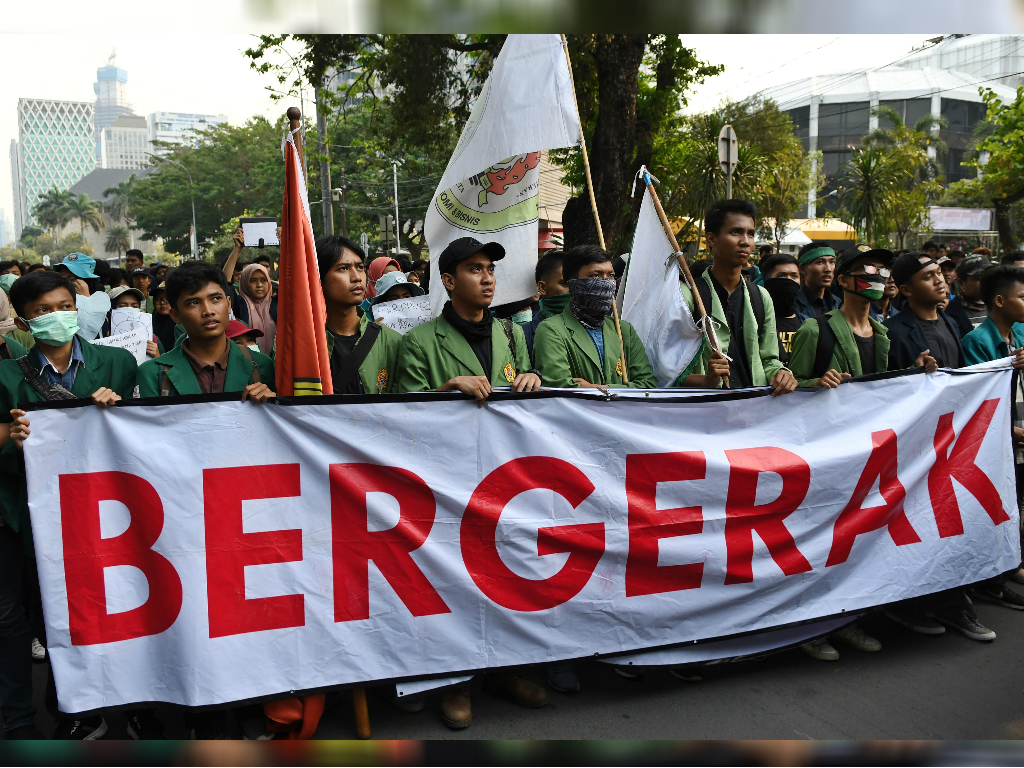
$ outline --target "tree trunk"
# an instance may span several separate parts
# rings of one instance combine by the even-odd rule
[[[628,233],[630,220],[629,183],[634,170],[634,150],[636,142],[636,101],[639,88],[638,74],[648,36],[644,34],[629,35],[600,35],[594,53],[598,79],[598,97],[599,109],[593,136],[588,145],[595,197],[607,246],[612,253],[617,252]],[[584,189],[578,197],[569,201],[563,214],[565,246],[599,242],[596,227],[590,207],[588,191]]]
[[[1011,215],[1012,204],[1001,199],[994,201],[995,221],[999,235],[1001,245],[1004,251],[1012,251],[1017,249],[1017,238]]]

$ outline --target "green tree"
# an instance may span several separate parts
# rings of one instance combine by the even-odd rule
[[[104,197],[107,201],[107,206],[111,216],[115,219],[121,219],[127,227],[131,228],[133,219],[133,212],[135,201],[136,188],[139,180],[137,175],[133,173],[130,178],[121,182],[115,186],[105,189],[103,193]]]
[[[888,240],[886,235],[893,193],[898,183],[900,168],[882,148],[872,146],[853,149],[850,160],[841,168],[840,173],[843,180],[844,192],[840,218],[857,230],[858,238],[870,244],[876,244]]]
[[[32,214],[42,227],[57,236],[65,225],[71,221],[73,217],[70,212],[69,203],[73,196],[70,192],[60,190],[55,186],[41,194],[36,204],[32,210]]]
[[[120,266],[122,253],[127,251],[131,246],[131,238],[129,229],[125,226],[121,225],[115,225],[108,228],[104,245],[105,251],[108,253],[116,252],[118,256],[118,262]]]
[[[84,242],[84,232],[87,225],[91,227],[97,234],[105,225],[102,214],[102,203],[98,201],[92,201],[87,194],[83,193],[76,196],[71,196],[67,201],[68,212],[71,220],[77,219],[80,224],[80,233]]]
[[[759,211],[762,217],[761,236],[772,241],[777,251],[789,230],[788,222],[793,218],[807,205],[810,188],[817,192],[824,186],[825,177],[821,152],[811,154],[804,151],[799,140],[794,137],[789,145],[771,156],[765,178],[758,195]]]

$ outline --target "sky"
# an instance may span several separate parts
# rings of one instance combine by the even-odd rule
[[[147,35],[143,34],[0,34],[0,71],[7,73],[0,81],[0,208],[13,225],[12,188],[9,161],[10,140],[17,138],[17,104],[19,97],[94,101],[93,85],[97,67],[103,66],[114,49],[117,65],[128,72],[128,96],[137,114],[145,115],[158,110],[227,115],[230,122],[238,124],[257,114],[275,118],[286,106],[272,101],[266,87],[278,85],[272,76],[253,72],[242,52],[257,40],[250,34]],[[820,74],[885,65],[938,33],[906,35],[682,35],[683,44],[694,49],[705,62],[725,65],[725,72],[694,88],[685,111],[704,111],[716,107],[724,98],[740,99],[769,86],[786,83],[814,72]]]

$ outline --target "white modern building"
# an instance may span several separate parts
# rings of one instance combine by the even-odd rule
[[[156,142],[161,142],[166,144],[181,145],[186,143],[192,133],[213,126],[222,124],[227,122],[227,116],[222,114],[214,115],[160,111],[149,114],[146,120],[148,127],[148,138],[153,152],[159,155],[165,152]]]
[[[122,115],[133,115],[133,110],[127,95],[127,71],[114,66],[114,59],[112,55],[108,66],[97,68],[97,81],[92,85],[97,98],[94,105],[95,147],[95,164],[100,167],[102,160],[102,130],[112,124]]]
[[[0,247],[12,244],[13,240],[10,222],[9,221],[4,210],[0,208]]]
[[[882,68],[811,76],[763,91],[760,95],[773,100],[790,115],[796,133],[808,151],[821,151],[827,183],[822,197],[836,190],[838,170],[851,158],[851,149],[862,146],[862,137],[880,125],[880,118],[871,111],[881,105],[892,107],[909,127],[928,115],[942,116],[949,125],[937,133],[950,149],[940,160],[945,182],[951,182],[975,175],[974,169],[961,164],[974,144],[974,129],[986,112],[978,88],[992,88],[1003,100],[1013,100],[1016,95],[1014,88],[958,70],[927,67],[916,69],[893,65]],[[818,207],[812,191],[805,217],[814,218]],[[833,207],[837,198],[834,194],[824,207]],[[735,128],[742,136],[742,125]]]
[[[92,103],[23,98],[18,101],[18,140],[11,143],[11,163],[15,221],[14,240],[19,239],[24,226],[35,223],[31,212],[41,194],[54,187],[65,191],[95,168],[94,107]]]
[[[121,115],[109,125],[103,128],[101,135],[101,169],[140,169],[146,167],[150,161],[151,145],[149,141],[149,132],[146,118],[135,115]]]
[[[934,45],[916,52],[897,62],[900,67],[907,69],[922,69],[926,68],[959,71],[989,82],[996,82],[1014,88],[1024,83],[1024,35],[970,34],[956,34],[944,37]]]

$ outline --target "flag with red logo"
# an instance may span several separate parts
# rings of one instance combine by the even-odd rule
[[[283,396],[333,394],[332,382],[326,336],[326,309],[321,287],[311,224],[304,172],[292,133],[288,132],[284,146],[286,175],[281,222],[277,336],[275,360],[277,394]]]

